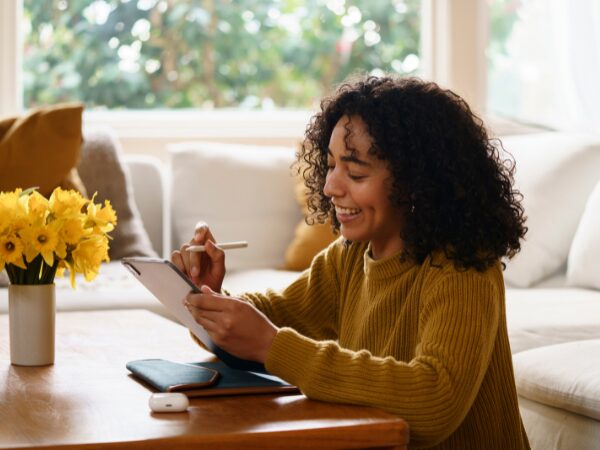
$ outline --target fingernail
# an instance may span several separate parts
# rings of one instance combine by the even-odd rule
[[[194,266],[193,266],[190,271],[190,274],[194,277],[198,276],[200,271],[199,271],[198,267]]]

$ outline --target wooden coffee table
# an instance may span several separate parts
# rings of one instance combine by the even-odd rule
[[[127,361],[145,358],[162,358],[185,362],[206,360],[211,356],[194,344],[183,327],[150,312],[138,310],[109,311],[58,313],[56,321],[56,363],[47,367],[19,367],[10,365],[7,315],[0,316],[0,448],[25,448],[38,447],[58,449],[135,448],[185,449],[194,446],[217,449],[293,449],[308,448],[323,449],[384,448],[405,449],[408,441],[408,426],[402,419],[381,410],[365,407],[333,404],[310,400],[302,395],[260,395],[191,399],[188,413],[153,414],[148,408],[149,390],[130,377],[125,367]]]

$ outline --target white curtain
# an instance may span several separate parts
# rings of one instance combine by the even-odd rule
[[[600,0],[553,0],[553,9],[554,19],[557,24],[557,39],[564,43],[560,48],[560,57],[563,61],[562,67],[565,72],[566,88],[564,94],[568,115],[565,128],[581,131],[585,131],[600,134]]]
[[[508,54],[492,58],[488,80],[488,108],[493,112],[527,122],[562,130],[586,132],[600,134],[600,0],[522,0],[517,11],[518,20],[506,42]]]

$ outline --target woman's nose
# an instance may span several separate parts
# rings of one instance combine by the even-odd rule
[[[331,198],[334,197],[341,197],[343,192],[343,187],[341,182],[340,182],[338,173],[335,168],[327,174],[323,191],[326,196]]]

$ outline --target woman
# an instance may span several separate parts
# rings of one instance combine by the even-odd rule
[[[299,387],[308,397],[326,401],[375,406],[391,411],[406,419],[411,429],[411,446],[418,448],[529,448],[520,418],[506,327],[504,289],[501,258],[514,256],[526,231],[519,193],[512,189],[512,165],[501,159],[499,150],[490,142],[483,126],[460,97],[429,82],[389,77],[367,77],[342,84],[333,96],[325,99],[309,125],[299,159],[309,195],[309,209],[318,222],[329,218],[342,236],[314,258],[310,268],[282,293],[248,294],[234,299],[220,288],[225,274],[224,253],[214,245],[214,238],[206,225],[199,225],[190,244],[207,244],[206,254],[186,253],[187,243],[171,259],[201,287],[201,294],[190,294],[185,301],[188,309],[221,348],[239,357],[264,363],[268,371]]]

